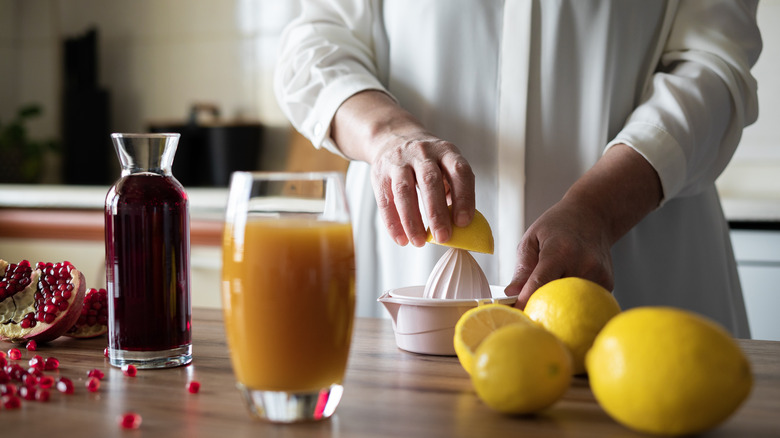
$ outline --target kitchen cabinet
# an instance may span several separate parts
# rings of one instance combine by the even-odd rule
[[[731,235],[750,326],[752,339],[780,340],[780,319],[777,315],[780,310],[780,230],[740,229],[733,229]]]

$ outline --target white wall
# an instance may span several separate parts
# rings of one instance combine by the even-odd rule
[[[763,50],[755,66],[752,71],[758,82],[759,88],[759,115],[758,120],[744,131],[742,141],[735,156],[735,160],[748,160],[763,159],[770,157],[780,163],[780,142],[778,138],[778,131],[780,124],[780,0],[764,0],[759,2],[758,13],[758,21],[764,43]]]
[[[282,28],[297,12],[298,2],[287,0],[0,0],[0,121],[6,121],[14,115],[20,105],[35,102],[44,105],[45,115],[29,125],[36,138],[58,137],[59,119],[62,41],[68,37],[82,35],[93,26],[99,31],[99,83],[111,92],[112,129],[118,131],[141,131],[152,121],[184,120],[191,104],[197,102],[217,103],[227,118],[242,117],[273,125],[287,125],[272,96],[272,70],[276,55],[277,41]]]

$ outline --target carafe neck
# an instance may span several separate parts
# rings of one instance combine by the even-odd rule
[[[122,134],[116,133],[111,135],[113,144],[122,167],[122,176],[140,173],[152,173],[167,176],[172,176],[171,170],[180,134],[173,133],[169,134]]]

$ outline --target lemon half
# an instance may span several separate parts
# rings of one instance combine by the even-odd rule
[[[426,241],[435,244],[450,247],[489,254],[493,254],[494,250],[494,238],[489,223],[481,212],[475,209],[475,214],[473,219],[470,224],[465,227],[461,227],[455,226],[453,220],[452,234],[449,240],[445,242],[439,242],[435,241],[430,228],[428,227]],[[453,206],[449,206],[451,214]]]
[[[502,304],[492,303],[469,309],[460,317],[455,327],[454,341],[454,347],[459,360],[464,369],[470,374],[472,374],[475,352],[480,343],[490,334],[501,327],[512,324],[534,324],[521,310]]]

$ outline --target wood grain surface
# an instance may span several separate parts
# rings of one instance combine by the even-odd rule
[[[352,352],[345,382],[344,397],[334,417],[324,422],[287,425],[274,425],[251,419],[235,387],[220,312],[216,310],[194,309],[194,360],[191,366],[162,370],[140,370],[136,377],[126,377],[103,357],[106,339],[80,340],[61,338],[38,348],[37,355],[57,357],[62,362],[57,374],[74,379],[76,392],[70,396],[54,392],[48,403],[26,401],[20,410],[0,410],[0,437],[267,437],[562,437],[644,437],[614,422],[597,405],[585,378],[577,378],[563,399],[544,412],[534,416],[505,416],[490,410],[477,399],[467,375],[455,358],[417,355],[397,350],[389,320],[357,319],[355,327]],[[780,342],[762,341],[739,341],[751,360],[756,381],[750,398],[726,423],[704,435],[708,437],[780,437]],[[135,411],[144,418],[139,430],[122,430],[117,423],[118,416],[125,411]],[[85,387],[87,371],[100,368],[107,374],[98,393],[89,393]],[[199,394],[187,393],[186,384],[194,379],[202,384]],[[34,354],[22,349],[24,362]],[[0,347],[5,351],[13,345],[0,342]]]

